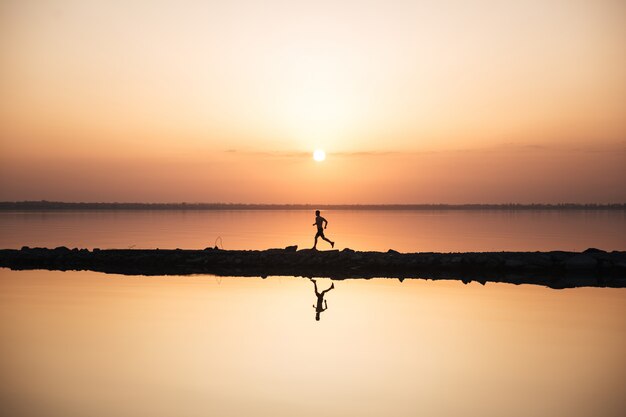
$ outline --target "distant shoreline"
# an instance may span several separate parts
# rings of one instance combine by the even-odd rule
[[[626,203],[604,204],[576,204],[572,203],[554,204],[317,204],[254,204],[230,203],[113,203],[34,201],[21,201],[17,202],[0,202],[0,211],[47,211],[70,210],[219,210],[312,210],[316,209],[333,210],[388,210],[392,211],[407,210],[542,210],[626,210]]]

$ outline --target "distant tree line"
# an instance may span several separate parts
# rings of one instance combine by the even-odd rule
[[[19,210],[25,211],[29,210],[36,211],[59,210],[308,210],[316,209],[337,210],[626,210],[626,203],[602,204],[591,203],[587,204],[563,203],[555,204],[516,204],[512,203],[502,204],[321,204],[317,205],[311,204],[258,204],[224,203],[124,203],[112,202],[108,203],[100,202],[58,202],[41,200],[43,201],[36,201],[0,202],[0,211]]]

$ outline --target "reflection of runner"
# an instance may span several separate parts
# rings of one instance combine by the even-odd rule
[[[320,293],[317,287],[316,280],[309,278],[314,283],[314,287],[316,298],[317,296],[317,301],[316,305],[311,306],[316,309],[316,314],[315,318],[318,322],[320,319],[320,313],[324,311],[328,308],[326,299],[324,301],[324,295],[330,290],[334,289],[334,283],[332,283],[330,287]]]
[[[315,236],[315,240],[313,249],[317,249],[316,248],[318,237],[320,237],[324,240],[330,243],[334,249],[334,242],[325,237],[324,233],[324,229],[326,229],[328,222],[326,219],[320,216],[320,211],[316,209],[315,215],[316,213],[315,223],[312,225],[317,226],[317,232]]]

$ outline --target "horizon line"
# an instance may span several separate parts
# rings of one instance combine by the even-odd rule
[[[442,203],[358,203],[348,204],[280,203],[259,203],[187,202],[73,202],[39,200],[26,200],[22,201],[0,201],[0,211],[17,210],[137,210],[145,209],[150,210],[268,210],[275,209],[292,210],[319,209],[342,210],[422,210],[497,209],[503,210],[552,209],[577,209],[594,210],[611,209],[626,210],[626,203],[572,203],[568,202],[558,203]]]

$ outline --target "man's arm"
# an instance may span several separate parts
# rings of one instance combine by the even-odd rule
[[[324,227],[325,230],[328,224],[328,221],[324,218],[322,219],[325,224]]]

